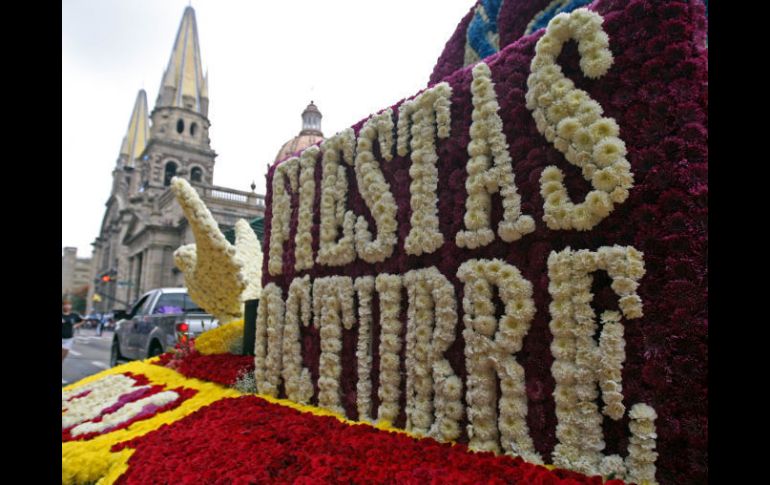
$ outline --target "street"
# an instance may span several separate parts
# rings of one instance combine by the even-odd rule
[[[95,329],[81,329],[77,330],[73,347],[62,364],[62,387],[74,383],[83,378],[97,373],[109,367],[110,348],[113,335],[112,331],[104,331],[102,336],[97,336]]]

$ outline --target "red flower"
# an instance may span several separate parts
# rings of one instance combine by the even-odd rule
[[[165,353],[155,365],[168,366],[173,363],[173,369],[185,376],[218,383],[227,386],[233,386],[241,374],[254,371],[254,358],[249,356],[226,354],[202,355],[195,350],[173,361],[169,358],[164,358]]]
[[[525,463],[521,459],[482,453],[471,453],[462,445],[439,444],[431,439],[418,440],[402,435],[384,432],[367,426],[348,426],[332,418],[303,414],[288,408],[268,403],[256,397],[244,397],[218,401],[179,421],[114,447],[113,452],[128,446],[137,449],[128,462],[128,469],[116,482],[122,484],[157,482],[187,483],[191,480],[230,483],[377,483],[504,483],[599,484],[601,479],[563,470],[549,471],[543,467]]]

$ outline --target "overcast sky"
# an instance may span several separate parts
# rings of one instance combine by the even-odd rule
[[[475,0],[308,0],[274,1],[196,0],[191,3],[195,10],[204,69],[209,71],[211,146],[218,153],[213,184],[247,191],[253,179],[259,193],[264,194],[266,165],[274,159],[281,145],[301,130],[301,113],[312,98],[323,114],[323,132],[327,137],[425,87],[436,60],[461,19],[473,5]],[[62,0],[62,246],[77,246],[79,257],[91,256],[91,244],[98,235],[111,185],[111,177],[138,90],[145,88],[150,112],[153,108],[161,78],[170,56],[174,39],[188,0]]]

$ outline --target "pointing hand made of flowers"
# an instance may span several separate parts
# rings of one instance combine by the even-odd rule
[[[196,243],[182,246],[174,252],[175,264],[183,273],[190,297],[199,305],[214,316],[222,324],[238,319],[242,317],[242,302],[247,299],[259,298],[261,291],[261,276],[262,254],[259,242],[254,232],[245,220],[241,219],[235,225],[236,241],[234,246],[228,242],[220,230],[216,221],[195,190],[183,179],[176,177],[171,181],[171,186],[184,213],[190,223]]]

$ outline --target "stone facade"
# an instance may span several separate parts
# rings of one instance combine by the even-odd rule
[[[182,274],[174,267],[173,253],[179,246],[195,242],[182,211],[169,187],[171,176],[185,177],[199,193],[223,231],[231,229],[239,218],[251,220],[264,214],[264,196],[254,193],[213,185],[216,154],[210,145],[209,133],[207,80],[202,73],[194,10],[186,7],[168,67],[163,76],[155,108],[148,117],[146,95],[143,89],[139,93],[113,174],[113,186],[106,208],[99,235],[94,242],[89,281],[94,281],[88,296],[88,312],[126,308],[143,293],[156,287],[179,287],[184,285]],[[100,281],[104,274],[112,275],[111,282]],[[101,301],[93,302],[94,293],[99,293]]]
[[[70,295],[82,287],[91,283],[90,276],[91,258],[77,258],[77,248],[71,247],[64,247],[62,257],[62,295]]]

